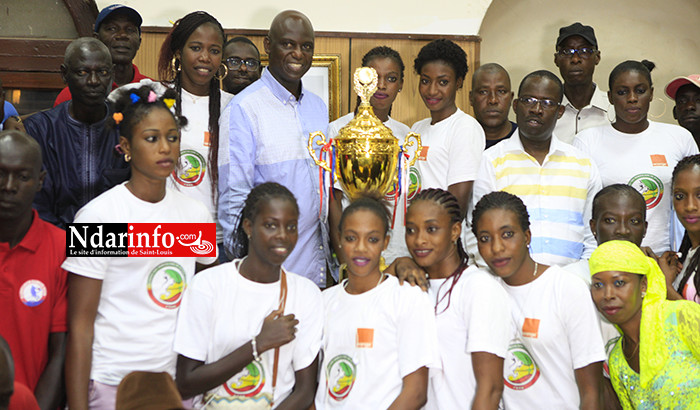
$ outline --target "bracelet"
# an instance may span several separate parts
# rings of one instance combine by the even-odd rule
[[[8,119],[13,119],[17,121],[17,122],[21,124],[22,122],[22,121],[21,117],[20,117],[16,115],[14,116],[9,116]]]
[[[251,341],[252,347],[252,351],[254,359],[254,361],[259,362],[261,362],[261,359],[258,353],[257,348],[256,337],[254,337]]]

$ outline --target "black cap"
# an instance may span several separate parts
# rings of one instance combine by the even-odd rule
[[[558,37],[556,42],[556,46],[559,46],[563,41],[569,37],[576,35],[580,36],[590,43],[593,46],[597,48],[598,46],[594,31],[594,29],[590,26],[582,25],[579,21],[569,26],[560,28]]]
[[[102,9],[98,15],[94,27],[94,32],[98,33],[99,28],[103,21],[107,18],[113,13],[117,12],[125,15],[136,24],[140,32],[142,22],[142,18],[140,14],[134,9],[124,5],[118,4],[113,4]]]

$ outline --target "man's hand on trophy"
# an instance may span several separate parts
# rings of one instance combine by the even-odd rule
[[[429,282],[427,278],[427,273],[409,257],[401,257],[396,259],[386,268],[384,272],[396,276],[401,284],[407,282],[412,286],[419,286],[423,291],[428,292]]]

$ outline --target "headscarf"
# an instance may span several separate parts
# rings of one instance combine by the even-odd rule
[[[665,336],[663,330],[664,318],[663,303],[666,299],[666,280],[655,259],[646,256],[638,246],[628,241],[615,240],[603,243],[594,251],[589,261],[591,275],[606,271],[617,271],[647,276],[647,290],[642,302],[642,311],[640,327],[640,347],[639,351],[640,379],[641,388],[646,388],[656,373],[662,369],[668,359],[665,347]]]

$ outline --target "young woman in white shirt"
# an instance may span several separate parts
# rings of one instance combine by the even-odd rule
[[[340,221],[340,249],[347,264],[348,278],[323,293],[325,313],[323,351],[323,362],[320,369],[320,379],[315,401],[316,408],[387,409],[419,409],[426,403],[429,368],[437,364],[437,354],[434,313],[428,297],[419,288],[399,285],[396,277],[384,274],[380,269],[380,256],[388,243],[389,215],[387,209],[378,199],[361,198],[352,202],[344,211]]]
[[[249,406],[271,404],[273,408],[306,408],[311,405],[314,396],[322,329],[323,309],[320,290],[308,279],[284,270],[282,265],[295,246],[298,237],[297,226],[299,212],[296,200],[288,189],[276,183],[268,182],[255,187],[248,195],[240,217],[235,241],[236,259],[197,275],[186,293],[178,320],[174,348],[178,355],[176,383],[184,397],[203,395],[202,399],[195,399],[196,409],[234,404]]]
[[[511,318],[508,297],[505,291],[489,272],[474,267],[467,267],[467,257],[460,240],[462,221],[459,204],[452,193],[439,189],[428,189],[420,192],[412,201],[406,213],[406,243],[415,262],[426,271],[430,279],[429,293],[434,304],[442,369],[431,369],[426,409],[470,408],[475,409],[497,409],[503,392],[503,364],[512,334]]]
[[[177,168],[169,182],[169,187],[177,189],[189,196],[201,201],[209,208],[214,220],[218,220],[217,213],[218,183],[219,121],[220,114],[234,95],[220,90],[219,79],[228,73],[228,68],[222,60],[223,47],[226,37],[223,28],[217,19],[204,11],[196,11],[186,15],[175,23],[163,42],[160,52],[158,64],[159,75],[162,82],[158,84],[161,91],[167,87],[176,90],[175,114],[187,116],[189,123],[182,130],[182,146]],[[217,225],[217,243],[222,244],[223,240],[221,229]],[[221,260],[225,260],[226,256],[222,251],[220,255]]]
[[[504,369],[504,404],[507,409],[600,409],[600,386],[602,374],[602,363],[605,358],[604,347],[596,311],[585,283],[574,275],[558,267],[539,264],[531,258],[528,248],[531,237],[528,212],[520,197],[498,190],[486,195],[474,206],[472,230],[478,242],[479,252],[491,271],[499,278],[511,301],[511,312],[515,335],[509,346]]]
[[[681,254],[682,268],[680,272],[676,269],[663,269],[667,279],[668,289],[668,299],[675,300],[684,299],[700,303],[700,276],[697,271],[700,266],[700,252],[696,252],[700,244],[700,155],[693,155],[682,159],[676,166],[673,172],[672,181],[673,190],[672,195],[673,204],[676,215],[685,229],[685,233],[679,250]],[[665,258],[661,258],[660,265],[665,268],[662,262]],[[670,265],[676,267],[675,263]]]
[[[176,319],[183,292],[195,274],[195,262],[212,265],[217,257],[68,257],[62,267],[69,272],[68,310],[69,330],[66,353],[66,388],[70,409],[113,409],[118,385],[123,377],[134,370],[175,373],[176,355],[172,348]],[[185,120],[173,114],[169,109],[174,101],[174,92],[170,90],[159,100],[151,87],[143,86],[137,89],[122,90],[116,101],[113,122],[120,132],[120,147],[131,167],[131,177],[126,183],[115,186],[88,203],[76,213],[76,223],[214,223],[204,204],[166,187],[166,182],[175,168],[180,151],[180,126]]]
[[[408,126],[390,117],[392,106],[403,86],[405,66],[398,52],[386,46],[378,46],[367,52],[362,58],[362,66],[374,68],[377,72],[378,77],[377,90],[370,100],[374,114],[391,130],[393,135],[399,140],[399,144],[403,144],[406,136],[410,130]],[[392,192],[386,196],[389,201],[400,205],[395,210],[396,214],[389,245],[383,256],[387,264],[391,263],[395,258],[407,255],[403,235],[404,231],[403,198],[399,198],[395,201],[396,192]],[[343,200],[343,195],[337,184],[334,200],[331,205],[329,218],[330,222],[331,240],[337,253],[337,228],[343,205],[347,206],[348,202]],[[357,107],[355,112],[350,113],[334,121],[329,124],[328,136],[334,139],[338,136],[340,129],[346,125],[353,119],[357,112]],[[360,102],[358,96],[358,107]]]

